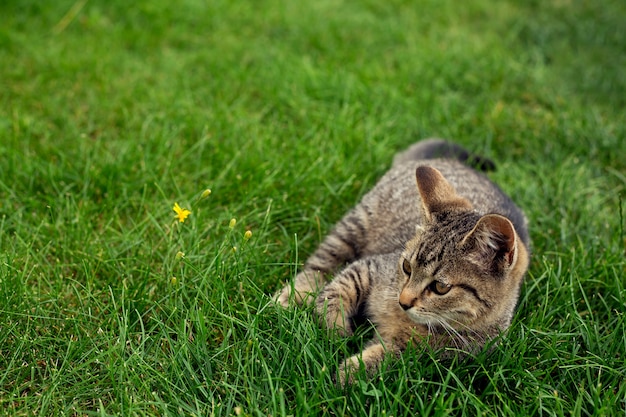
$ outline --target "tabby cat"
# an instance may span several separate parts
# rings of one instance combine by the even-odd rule
[[[475,352],[509,327],[517,301],[521,283],[529,262],[529,239],[525,215],[494,183],[469,165],[485,170],[493,168],[493,162],[471,154],[458,145],[439,139],[431,139],[417,143],[396,157],[392,167],[358,205],[345,216],[306,262],[302,271],[275,298],[280,305],[315,303],[317,313],[323,325],[345,337],[354,333],[354,319],[362,315],[376,326],[376,335],[359,354],[348,358],[339,369],[338,380],[342,385],[353,381],[357,370],[363,365],[370,375],[377,369],[386,354],[398,355],[410,344],[428,343],[434,349],[446,348],[450,351]]]

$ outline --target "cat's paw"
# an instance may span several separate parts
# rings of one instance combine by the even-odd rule
[[[349,385],[355,382],[361,368],[364,368],[368,377],[371,377],[379,368],[387,352],[382,343],[374,343],[369,346],[358,355],[354,355],[344,361],[338,370],[337,381],[343,386]],[[399,355],[399,350],[394,349]]]
[[[340,386],[345,387],[354,384],[356,381],[356,376],[360,369],[362,364],[361,359],[358,355],[354,355],[343,362],[340,366],[337,373],[337,382]]]
[[[289,307],[291,296],[291,285],[287,285],[273,297],[273,300],[276,304],[281,306],[285,308]]]
[[[313,303],[320,289],[324,286],[326,282],[322,273],[318,271],[304,271],[297,274],[294,280],[294,283],[285,285],[281,291],[274,296],[274,302],[279,305],[286,308],[293,304],[298,305],[308,305]]]
[[[298,306],[311,304],[315,298],[316,294],[306,290],[299,290],[295,287],[288,283],[284,288],[275,295],[273,299],[276,304],[281,306],[287,308],[293,305],[297,305]]]
[[[316,312],[322,325],[328,330],[334,332],[341,337],[347,337],[353,334],[352,326],[350,320],[346,317],[342,302],[336,299],[332,300],[325,298],[323,294],[318,297],[316,304]]]

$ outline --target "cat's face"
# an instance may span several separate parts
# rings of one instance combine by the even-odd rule
[[[407,243],[398,265],[399,282],[398,303],[412,321],[434,328],[442,328],[448,332],[473,332],[488,328],[507,328],[517,301],[520,283],[526,270],[528,259],[525,249],[519,240],[511,222],[499,214],[481,216],[474,212],[469,202],[463,200],[441,176],[428,172],[425,180],[430,182],[420,188],[420,174],[418,170],[418,184],[425,212],[426,224],[418,229],[414,238]]]
[[[494,215],[480,219],[472,229],[467,230],[467,222],[478,216],[469,214],[452,222],[422,231],[409,243],[399,261],[398,272],[400,276],[398,292],[398,303],[412,321],[434,328],[441,328],[447,332],[476,332],[489,328],[505,329],[509,324],[517,301],[520,283],[526,268],[527,261],[521,260],[516,251],[524,251],[521,247],[510,248],[506,237],[495,230],[492,242],[482,242],[485,227],[495,227],[484,223],[494,222],[505,224],[509,221],[502,217]]]
[[[399,263],[400,284],[398,303],[412,320],[418,323],[433,326],[449,326],[458,330],[466,330],[473,327],[474,322],[487,315],[498,300],[499,284],[495,277],[487,276],[483,270],[473,263],[466,249],[462,247],[461,242],[466,234],[471,230],[466,223],[474,221],[477,216],[468,215],[448,222],[443,225],[433,226],[418,232],[415,238],[408,243]]]

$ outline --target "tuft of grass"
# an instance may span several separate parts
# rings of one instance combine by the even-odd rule
[[[0,53],[0,351],[0,414],[9,415],[614,415],[626,413],[626,238],[624,227],[626,184],[624,21],[626,14],[620,2],[454,1],[318,1],[307,4],[276,0],[248,1],[120,2],[6,0],[1,4]],[[310,309],[282,311],[271,303],[271,295],[291,278],[327,232],[389,166],[394,153],[423,137],[448,137],[497,161],[498,169],[492,176],[526,211],[531,227],[533,259],[513,325],[494,350],[463,361],[439,362],[436,352],[409,351],[398,360],[387,360],[380,373],[343,390],[333,380],[339,361],[363,345],[368,328],[349,339],[330,338],[318,325]],[[175,218],[174,203],[192,211],[183,224]]]

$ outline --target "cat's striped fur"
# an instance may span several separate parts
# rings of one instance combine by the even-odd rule
[[[369,373],[373,372],[387,353],[399,354],[411,343],[428,343],[435,348],[449,347],[461,351],[480,350],[486,342],[508,328],[518,299],[519,289],[529,261],[529,240],[525,215],[503,192],[485,176],[466,164],[493,169],[491,161],[472,155],[459,146],[443,140],[433,139],[417,143],[396,157],[393,166],[363,198],[338,224],[306,262],[303,271],[275,297],[282,306],[314,302],[322,324],[342,335],[353,333],[353,320],[361,313],[377,327],[376,336],[361,353],[346,360],[340,369],[338,379],[342,384],[352,379],[355,371],[363,364]]]

